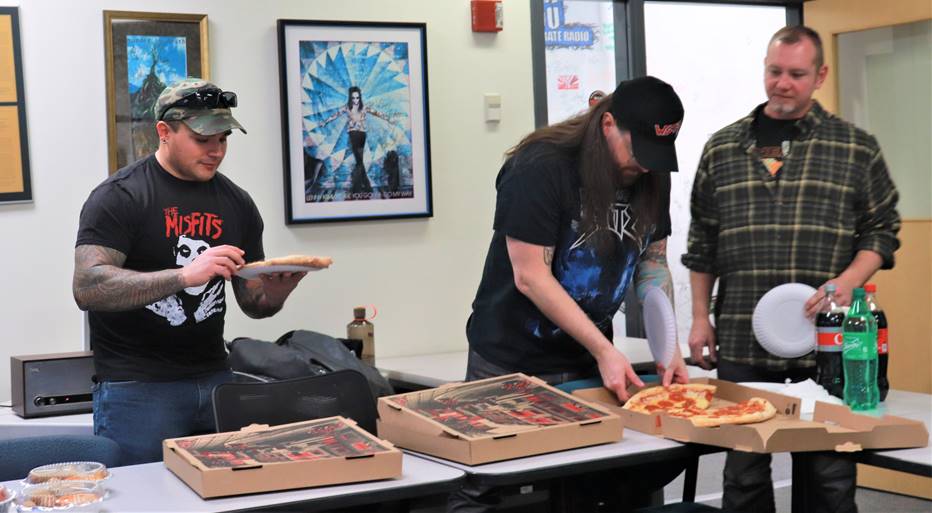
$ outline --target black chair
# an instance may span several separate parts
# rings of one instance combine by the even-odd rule
[[[339,415],[352,419],[363,429],[375,435],[377,414],[376,404],[366,379],[362,374],[354,370],[341,370],[326,374],[262,383],[227,383],[217,386],[213,393],[213,403],[216,428],[218,432],[234,431],[251,424],[277,425]]]
[[[50,435],[46,436],[23,437],[0,440],[0,481],[24,479],[33,468],[47,464],[74,461],[94,461],[102,463],[108,467],[113,467],[119,465],[120,451],[118,444],[112,440],[104,437],[91,435]]]

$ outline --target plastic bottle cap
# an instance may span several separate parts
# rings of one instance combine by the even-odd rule
[[[355,319],[360,320],[361,320],[365,319],[366,315],[366,308],[364,307],[355,307],[353,311]]]
[[[857,298],[858,297],[864,298],[865,294],[865,289],[863,288],[856,288],[854,289],[853,290],[853,297]]]
[[[876,285],[873,283],[866,283],[864,287],[865,292],[870,293],[875,293],[876,291]]]

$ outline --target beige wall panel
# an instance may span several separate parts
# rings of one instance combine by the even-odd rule
[[[829,66],[829,74],[821,89],[815,95],[825,108],[833,112],[837,112],[837,89],[835,69],[835,44],[834,35],[841,32],[861,30],[928,19],[932,16],[932,3],[928,0],[889,0],[885,1],[867,0],[813,0],[804,4],[804,23],[817,31],[823,39],[825,55],[825,61]]]

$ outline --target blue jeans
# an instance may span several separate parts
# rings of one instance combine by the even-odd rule
[[[93,402],[94,434],[115,440],[121,448],[121,465],[128,465],[162,461],[162,440],[172,438],[214,432],[212,397],[213,390],[217,385],[234,380],[232,372],[226,370],[199,377],[168,382],[106,381],[95,384],[93,388]]]

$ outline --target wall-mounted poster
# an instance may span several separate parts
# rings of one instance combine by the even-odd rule
[[[422,23],[394,23],[278,20],[282,112],[286,224],[383,218],[428,217],[432,216],[427,85],[426,25]]]
[[[0,7],[0,203],[15,203],[32,201],[32,196],[29,163],[21,53],[17,7]]]
[[[104,20],[108,114],[109,169],[111,173],[155,151],[158,147],[158,139],[155,129],[156,122],[152,108],[160,93],[167,85],[187,77],[209,78],[207,15],[108,11],[104,11]]]
[[[590,95],[594,92],[612,93],[616,85],[614,16],[613,18],[613,0],[544,0],[544,35],[548,123],[559,122],[588,109]]]

